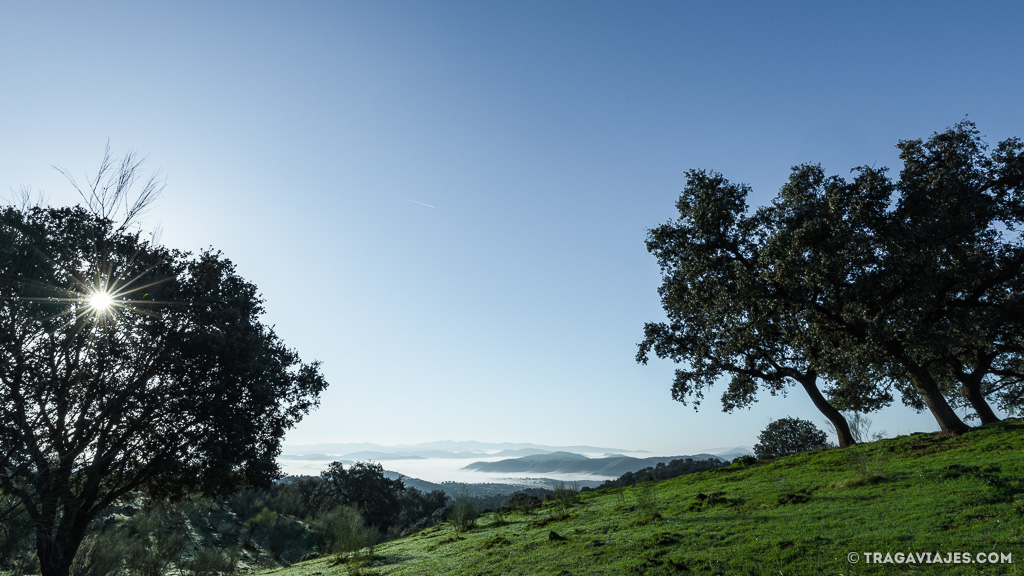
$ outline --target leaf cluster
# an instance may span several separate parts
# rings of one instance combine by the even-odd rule
[[[901,141],[898,146],[904,165],[898,180],[892,180],[885,168],[857,167],[851,179],[826,175],[820,165],[797,165],[773,202],[752,212],[745,206],[749,189],[708,171],[691,171],[677,205],[680,217],[650,231],[646,245],[661,266],[663,282],[659,290],[667,321],[646,323],[636,360],[646,362],[651,354],[680,363],[673,386],[674,399],[699,405],[706,391],[726,376],[729,382],[721,403],[727,411],[755,402],[758,392],[783,393],[790,382],[799,382],[815,397],[819,377],[826,382],[828,398],[814,401],[826,413],[841,408],[865,413],[891,403],[896,389],[913,408],[929,408],[943,426],[962,431],[947,403],[970,405],[983,420],[994,418],[986,400],[995,400],[1003,410],[1020,406],[1024,343],[1024,244],[1020,230],[1024,217],[1024,146],[1018,138],[1005,141],[990,152],[972,123],[965,121],[926,140]]]
[[[140,488],[156,498],[179,497],[187,493],[229,494],[241,484],[267,485],[279,475],[275,460],[283,434],[314,406],[327,385],[317,363],[303,363],[262,320],[263,302],[255,286],[240,277],[230,261],[211,249],[194,255],[158,246],[86,208],[7,207],[0,209],[0,492],[17,497],[54,550],[77,548],[91,519],[110,503]],[[109,292],[115,304],[110,310],[94,310],[88,298],[97,291]]]

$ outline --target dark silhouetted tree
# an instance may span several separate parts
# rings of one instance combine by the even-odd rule
[[[898,182],[890,181],[884,168],[859,167],[853,180],[826,176],[819,165],[796,166],[774,202],[749,215],[745,207],[746,187],[731,185],[719,175],[692,171],[679,202],[680,219],[651,231],[647,248],[658,257],[665,279],[660,291],[669,322],[647,325],[637,360],[646,361],[650,351],[686,365],[677,372],[673,393],[677,400],[695,399],[724,375],[732,378],[722,402],[726,409],[752,402],[759,385],[778,394],[787,378],[801,383],[839,432],[840,446],[850,442],[847,424],[832,411],[836,408],[867,412],[891,402],[893,389],[901,391],[904,402],[918,409],[927,408],[944,431],[958,433],[968,429],[952,408],[957,404],[969,404],[983,423],[997,420],[986,399],[995,398],[1005,410],[1019,405],[1024,361],[1024,243],[1020,232],[1024,219],[1024,145],[1017,139],[1006,140],[990,155],[972,123],[964,122],[927,140],[899,142],[904,167]],[[818,377],[827,383],[827,401],[815,393]]]
[[[986,399],[1001,384],[1004,398],[1019,386],[1024,319],[1024,244],[1020,233],[1024,217],[1024,180],[1020,140],[1006,140],[990,155],[973,124],[965,121],[926,140],[901,141],[898,145],[904,166],[897,183],[886,178],[884,169],[857,168],[862,186],[849,186],[839,177],[826,178],[818,166],[798,166],[770,211],[770,255],[779,291],[791,305],[803,308],[812,319],[815,334],[841,334],[832,340],[831,365],[837,376],[841,365],[882,376],[877,380],[897,386],[912,406],[928,409],[944,431],[958,433],[968,429],[952,409],[951,403],[967,403],[984,424],[997,420]]]
[[[725,412],[755,403],[759,387],[773,394],[784,393],[789,384],[798,383],[835,428],[842,447],[854,443],[846,422],[839,410],[828,401],[818,387],[822,350],[821,343],[805,338],[807,319],[791,307],[772,283],[767,264],[761,252],[766,230],[763,214],[748,215],[745,201],[749,188],[731,183],[718,174],[692,170],[677,205],[680,218],[650,231],[646,248],[657,257],[664,278],[659,293],[669,322],[645,324],[645,339],[639,346],[637,361],[646,363],[650,352],[686,365],[676,371],[672,392],[675,400],[699,406],[705,391],[726,375],[731,379],[721,401]],[[891,400],[884,392],[864,399],[872,409]]]
[[[350,505],[356,507],[368,525],[376,527],[383,534],[398,520],[401,513],[401,494],[404,489],[404,483],[398,479],[393,480],[386,477],[380,464],[357,462],[346,470],[340,462],[333,462],[320,476],[326,481],[328,493],[341,505]]]
[[[827,435],[810,421],[789,417],[770,422],[759,435],[758,442],[754,447],[754,451],[758,460],[771,459],[822,448],[828,448]]]
[[[125,226],[143,207],[127,202],[125,222],[112,222],[108,204],[122,200],[136,178],[139,164],[129,158],[118,170],[105,160],[110,181],[95,180],[95,202],[88,208],[7,207],[0,209],[0,492],[18,499],[32,520],[42,576],[66,576],[90,522],[108,505],[140,488],[154,497],[175,497],[194,492],[225,496],[242,484],[267,485],[279,475],[275,462],[283,434],[314,406],[326,385],[317,363],[303,364],[260,319],[264,307],[255,287],[237,275],[231,262],[211,250],[195,256],[151,244]],[[104,190],[121,190],[116,197],[103,196]]]

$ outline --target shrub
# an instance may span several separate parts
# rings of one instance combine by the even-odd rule
[[[755,464],[757,460],[754,456],[748,455],[743,455],[733,459],[731,462],[732,465],[738,467],[744,467],[749,466]]]
[[[179,533],[166,533],[168,534],[151,538],[146,536],[138,536],[132,539],[127,548],[127,554],[125,559],[129,572],[137,576],[162,576],[172,564],[177,562],[180,558],[185,546],[184,537]]]
[[[464,532],[474,527],[481,513],[471,501],[467,488],[463,487],[459,497],[454,500],[449,509],[448,517],[452,524],[458,532]]]
[[[215,528],[216,532],[220,535],[222,542],[237,542],[241,534],[241,527],[237,522],[230,520],[225,520],[218,522]]]
[[[540,499],[535,496],[522,492],[518,492],[509,499],[509,507],[519,513],[524,514],[529,514],[540,505]]]
[[[126,527],[127,533],[125,560],[128,571],[135,576],[162,576],[171,565],[179,562],[187,544],[180,510],[164,503],[156,503],[150,502],[145,509],[132,516]]]
[[[826,434],[811,422],[796,418],[788,417],[770,422],[759,436],[758,443],[753,447],[758,460],[772,459],[807,451],[829,447]]]
[[[240,549],[230,548],[226,550],[219,550],[208,547],[203,547],[196,550],[191,558],[185,563],[186,573],[192,576],[215,576],[221,574],[230,574],[235,572]]]
[[[124,558],[129,550],[122,534],[112,531],[99,531],[89,535],[84,539],[73,560],[70,572],[75,576],[117,576],[125,573]]]
[[[342,560],[345,555],[355,555],[364,548],[370,548],[370,556],[377,539],[378,533],[376,528],[366,526],[362,516],[356,508],[352,506],[342,505],[335,508],[321,516],[315,523],[315,531],[321,553],[333,553],[338,556],[338,560]]]
[[[655,486],[653,482],[645,482],[638,486],[635,493],[638,511],[641,517],[641,521],[648,521],[660,518],[658,500]]]
[[[569,510],[579,499],[579,491],[577,482],[568,487],[564,482],[559,482],[555,484],[552,497],[559,517],[565,518],[569,515]]]
[[[15,498],[0,493],[0,571],[7,570],[15,574],[22,573],[33,573],[38,571],[38,563],[35,556],[35,544],[32,521],[26,510]]]

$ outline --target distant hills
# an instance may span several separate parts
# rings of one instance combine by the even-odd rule
[[[542,474],[590,474],[599,476],[614,477],[646,468],[668,463],[673,460],[681,460],[689,458],[696,460],[706,460],[712,458],[727,459],[720,455],[704,454],[681,456],[638,458],[621,455],[615,455],[599,458],[589,458],[584,455],[563,451],[539,455],[529,455],[518,458],[489,462],[478,461],[465,466],[464,469],[485,472]]]
[[[299,460],[324,460],[335,459],[341,461],[391,460],[421,458],[472,459],[489,458],[497,456],[510,458],[559,452],[598,454],[606,454],[622,452],[643,453],[641,451],[585,446],[552,446],[527,443],[492,443],[472,441],[441,441],[408,445],[387,446],[369,443],[332,443],[284,446],[283,458]]]
[[[406,445],[390,446],[366,443],[332,443],[285,446],[281,459],[296,462],[324,463],[336,461],[347,467],[359,461],[387,462],[404,460],[419,462],[435,459],[472,461],[463,470],[487,473],[510,474],[507,478],[497,479],[497,483],[477,482],[431,482],[387,469],[388,476],[394,478],[402,477],[405,485],[426,491],[440,489],[452,496],[457,496],[465,483],[473,495],[482,496],[508,492],[512,486],[549,488],[558,482],[549,476],[577,476],[579,487],[595,487],[605,480],[678,459],[692,458],[698,460],[715,457],[725,461],[753,452],[747,447],[719,448],[691,456],[643,457],[644,451],[590,446],[557,446],[526,443],[493,443],[469,441],[443,441]],[[402,465],[396,462],[388,466],[401,469]],[[462,463],[454,463],[452,471]]]

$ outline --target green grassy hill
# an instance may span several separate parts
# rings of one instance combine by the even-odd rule
[[[443,575],[726,574],[1024,574],[1024,423],[1014,419],[949,439],[936,434],[920,434],[841,449],[804,454],[742,468],[732,467],[624,489],[584,493],[573,503],[549,502],[530,513],[508,512],[503,521],[492,514],[484,515],[474,528],[459,534],[447,523],[376,547],[373,558],[360,565],[326,557],[261,574],[265,576],[326,576],[335,574],[414,575]],[[866,553],[916,554],[914,563],[873,563]],[[1011,555],[1012,563],[978,563],[977,553]],[[950,553],[967,553],[971,564],[934,563],[936,553],[944,562]],[[850,563],[851,553],[858,554],[858,562]]]

